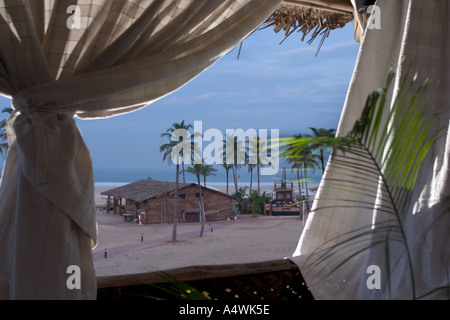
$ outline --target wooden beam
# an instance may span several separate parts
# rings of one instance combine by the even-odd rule
[[[167,282],[162,276],[167,275],[183,282],[191,281],[230,277],[278,271],[298,269],[297,265],[287,258],[282,260],[278,260],[263,262],[240,264],[225,265],[203,266],[194,266],[164,271],[139,274],[102,277],[97,277],[97,285],[98,289],[125,287],[147,284],[157,284]]]
[[[354,13],[354,8],[350,0],[286,0],[282,3],[297,5],[300,5],[312,8],[321,10],[334,12],[339,13]]]

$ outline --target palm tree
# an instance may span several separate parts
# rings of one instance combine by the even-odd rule
[[[165,133],[161,134],[161,137],[167,137],[170,141],[175,130],[181,129],[188,130],[193,128],[194,127],[190,124],[185,124],[185,123],[184,119],[181,123],[175,123],[168,129],[167,129]],[[186,182],[185,178],[185,174],[184,161],[182,161],[181,164],[182,164],[183,182],[184,183]],[[180,156],[182,160],[184,155],[181,152]],[[192,150],[194,150],[193,147]]]
[[[305,191],[307,199],[309,196],[308,192],[307,179],[307,174],[308,170],[313,170],[314,173],[315,169],[319,167],[316,156],[312,152],[311,148],[307,148],[302,152],[301,157],[301,162],[303,166],[303,172],[305,184]],[[309,210],[309,205],[307,202],[308,208]]]
[[[6,129],[7,120],[5,119],[1,121],[0,122],[0,152],[4,159],[5,158],[8,151],[9,147],[8,139]],[[11,108],[6,108],[2,110],[2,114],[3,113],[11,114],[14,110]]]
[[[250,158],[249,161],[249,170],[252,174],[253,167],[256,166],[257,172],[257,192],[259,196],[260,190],[260,167],[261,163],[260,154],[260,142],[259,137],[256,137],[256,138],[250,141],[249,140],[249,144],[248,153],[251,154],[252,153],[256,155],[256,164],[252,163],[250,163]],[[250,187],[250,195],[251,193],[251,185]]]
[[[224,160],[224,164],[223,162],[222,166],[226,171],[226,193],[229,194],[229,170],[230,170],[232,165],[226,164]]]
[[[169,137],[169,143],[164,144],[160,146],[160,152],[163,153],[163,159],[164,161],[168,160],[169,165],[175,160],[176,164],[176,172],[175,195],[174,212],[173,223],[172,242],[176,242],[177,232],[178,210],[178,193],[179,185],[180,165],[180,161],[183,165],[183,156],[182,152],[176,155],[176,159],[174,159],[172,159],[172,153],[175,148],[180,144],[180,142],[176,141],[172,141],[172,134],[175,130],[180,129],[185,129],[187,130],[193,127],[190,125],[185,125],[184,120],[180,123],[174,123],[165,133],[161,134],[161,137]],[[182,143],[191,143],[191,141],[183,141]],[[183,167],[183,175],[184,173],[184,165]]]
[[[297,176],[297,180],[299,192],[299,198],[300,200],[302,196],[303,184],[303,176],[302,163],[300,158],[294,158],[288,160],[288,163],[292,164],[291,171],[294,171],[295,169]]]
[[[229,161],[227,154],[230,150],[227,151],[227,143],[228,139],[233,141],[234,157],[232,160],[231,166],[235,188],[235,192],[239,190],[238,183],[238,171],[242,164],[238,164],[238,153],[240,150],[244,150],[245,154],[244,159],[247,159],[247,154],[245,151],[245,142],[238,141],[237,137],[231,135],[227,135],[226,139],[224,141],[224,148],[223,146],[224,154],[225,156],[227,161]]]
[[[313,149],[319,150],[320,154],[318,156],[321,163],[322,173],[323,175],[325,170],[324,157],[324,150],[331,147],[331,143],[330,140],[334,138],[336,133],[336,129],[330,129],[318,128],[320,129],[310,127],[309,129],[312,130],[313,134],[314,137],[317,138],[317,142],[315,145],[311,145]]]
[[[187,170],[187,172],[189,172],[195,175],[197,179],[198,187],[199,191],[200,207],[200,216],[201,226],[200,237],[203,237],[204,231],[204,227],[206,219],[206,218],[203,199],[201,187],[200,177],[203,173],[205,166],[204,164],[192,164]]]
[[[291,170],[296,170],[299,193],[299,199],[300,201],[302,197],[303,181],[303,171],[302,159],[303,158],[296,154],[292,155],[290,152],[289,145],[285,152],[284,157],[287,158],[287,162],[291,164],[292,164]],[[302,139],[303,135],[302,134],[294,135],[294,139]]]
[[[265,165],[270,163],[271,159],[272,158],[268,156],[267,148],[267,144],[263,145],[259,136],[254,139],[249,141],[249,145],[248,152],[250,154],[254,154],[256,157],[256,164],[253,164],[256,166],[257,172],[257,191],[259,195],[260,193],[260,173],[261,167]]]
[[[296,148],[292,146],[288,146],[284,154],[284,157],[287,158],[288,163],[292,163],[292,169],[295,169],[297,172],[297,176],[299,187],[299,193],[300,199],[302,198],[301,193],[302,185],[304,180],[305,188],[305,193],[307,199],[309,196],[308,192],[307,179],[307,173],[309,169],[315,170],[319,165],[317,161],[317,157],[312,153],[313,146],[308,146],[300,150],[296,150]],[[304,138],[302,134],[297,135],[293,138],[299,140]],[[307,201],[307,207],[309,210],[309,204]]]
[[[253,173],[253,168],[257,165],[249,163],[248,166],[249,167],[248,170],[250,173],[250,181],[249,194],[252,194],[252,189]]]
[[[201,172],[202,177],[203,175],[204,181],[204,185],[206,188],[206,178],[209,176],[215,176],[214,172],[217,172],[217,168],[216,170],[212,165],[203,165]]]

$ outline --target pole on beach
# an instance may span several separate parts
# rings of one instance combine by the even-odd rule
[[[106,259],[107,258],[107,254],[108,250],[106,248],[104,251],[104,258]]]
[[[144,239],[143,233],[141,233],[141,242],[143,242],[143,237]]]

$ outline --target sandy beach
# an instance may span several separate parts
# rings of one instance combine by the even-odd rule
[[[303,225],[302,221],[297,217],[278,217],[260,216],[256,218],[246,215],[239,216],[236,221],[224,221],[206,225],[204,237],[199,237],[200,223],[179,224],[177,231],[178,236],[176,244],[170,241],[172,233],[172,225],[139,225],[135,223],[125,222],[122,217],[113,215],[97,214],[98,232],[98,245],[93,251],[94,262],[96,270],[98,276],[133,274],[173,269],[187,266],[233,264],[268,261],[292,256],[298,242]],[[107,258],[105,258],[105,249],[107,249]]]
[[[207,223],[204,236],[199,238],[200,228],[200,223],[178,224],[176,244],[171,241],[173,225],[140,225],[133,222],[125,222],[121,216],[101,213],[99,209],[97,213],[98,235],[98,243],[93,252],[94,262],[98,276],[118,275],[151,272],[196,265],[213,265],[247,263],[274,260],[292,256],[297,246],[303,226],[303,221],[297,216],[273,217],[260,215],[256,218],[246,215],[240,215],[236,221],[218,221],[211,224]],[[95,185],[95,196],[98,209],[106,205],[106,198],[100,193],[122,185],[118,183],[114,184],[103,183]],[[212,187],[225,193],[226,186],[214,185]],[[270,190],[270,185],[264,185],[261,191]],[[230,186],[230,193],[235,189]],[[108,252],[105,259],[105,248]]]

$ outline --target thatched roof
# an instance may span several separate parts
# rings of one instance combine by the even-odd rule
[[[308,44],[310,44],[318,37],[322,37],[319,46],[319,51],[325,39],[329,36],[330,31],[340,28],[343,28],[346,24],[354,20],[354,9],[350,0],[311,0],[307,1],[299,0],[285,0],[266,22],[261,28],[273,27],[275,32],[284,31],[286,38],[296,32],[302,33],[301,41],[304,41],[307,36],[309,36]]]
[[[103,195],[122,198],[140,202],[170,194],[175,192],[175,182],[162,181],[148,180],[141,180],[127,185],[106,191],[100,194]],[[198,187],[196,183],[179,183],[179,190],[192,186]],[[226,194],[216,190],[208,188],[202,186],[202,189],[208,189],[209,191],[216,192],[228,197],[232,198],[232,196]]]

